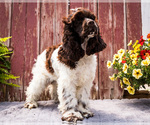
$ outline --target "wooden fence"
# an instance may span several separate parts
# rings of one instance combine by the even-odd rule
[[[13,82],[21,86],[20,88],[14,88],[4,85],[0,85],[0,101],[18,101],[25,100],[25,91],[32,77],[31,72],[32,67],[38,54],[40,54],[43,50],[49,46],[54,45],[62,41],[62,29],[63,31],[62,17],[67,16],[70,8],[82,7],[87,8],[94,12],[97,16],[101,32],[102,37],[107,44],[107,48],[102,52],[97,55],[98,63],[95,81],[98,88],[98,99],[115,98],[121,98],[122,92],[118,82],[111,82],[108,76],[113,74],[113,70],[109,69],[108,71],[106,64],[107,60],[112,60],[113,54],[117,52],[118,49],[122,48],[126,48],[126,44],[130,39],[134,40],[138,39],[141,35],[142,26],[141,19],[141,3],[124,3],[124,0],[120,0],[119,3],[108,0],[107,2],[102,2],[99,0],[83,0],[76,2],[73,0],[60,0],[62,1],[51,0],[51,2],[44,2],[44,0],[41,2],[26,3],[20,0],[20,2],[0,3],[0,37],[12,36],[12,39],[6,43],[9,47],[13,47],[14,52],[11,58],[11,73],[17,76],[20,76],[20,78]],[[40,99],[47,99],[44,95]]]

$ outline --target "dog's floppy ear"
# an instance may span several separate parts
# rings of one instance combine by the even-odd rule
[[[99,31],[98,34],[92,38],[89,39],[87,45],[86,50],[86,54],[89,55],[99,52],[106,48],[107,44],[106,46],[106,42],[105,44],[103,40],[101,37]]]
[[[72,28],[68,25],[65,25],[64,30],[63,43],[62,47],[63,51],[62,49],[63,56],[64,58],[73,62],[80,61],[78,60],[84,56],[84,51],[81,47],[81,39],[78,35],[78,34],[74,32]]]

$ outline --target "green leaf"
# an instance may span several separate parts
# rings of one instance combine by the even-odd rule
[[[9,39],[13,37],[6,37],[4,38],[0,38],[0,42],[5,42]]]
[[[19,85],[11,83],[9,83],[4,80],[1,80],[0,78],[0,83],[4,84],[15,87],[21,87]]]

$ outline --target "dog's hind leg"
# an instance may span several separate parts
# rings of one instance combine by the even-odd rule
[[[47,85],[47,81],[45,77],[42,75],[41,76],[37,77],[39,76],[33,76],[33,78],[30,83],[29,87],[27,89],[26,94],[27,98],[26,96],[26,102],[24,106],[24,107],[29,108],[35,108],[39,105],[37,105],[37,101],[39,98],[42,92],[43,92]]]
[[[54,81],[48,86],[49,92],[51,99],[53,99],[55,103],[56,103],[60,102],[58,100],[57,87],[57,83],[58,82]]]
[[[40,55],[38,56],[37,61],[34,65],[32,70],[33,78],[29,84],[29,88],[28,86],[26,93],[27,98],[26,96],[26,102],[24,106],[24,107],[29,108],[37,107],[37,100],[39,99],[40,95],[44,90],[47,86],[50,81],[49,78],[51,77],[48,77],[48,73],[45,67],[45,62],[46,58],[45,53],[46,55],[46,51],[45,51]]]

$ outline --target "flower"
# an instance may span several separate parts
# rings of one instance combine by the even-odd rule
[[[139,44],[137,44],[134,48],[134,53],[138,53],[136,52],[140,51],[140,49],[141,45]]]
[[[111,68],[112,64],[111,61],[107,61],[107,65],[108,69]]]
[[[125,63],[127,62],[124,60],[122,60],[123,65]]]
[[[119,56],[123,56],[125,52],[125,50],[123,49],[122,49],[118,50],[118,52]]]
[[[132,73],[132,77],[133,76],[137,79],[138,79],[144,75],[141,73],[141,69],[134,69]]]
[[[133,60],[132,63],[133,65],[137,65],[137,60]]]
[[[123,78],[123,83],[127,85],[130,85],[130,83],[128,79],[124,77]]]
[[[128,85],[127,90],[129,93],[129,94],[134,95],[135,93],[135,89],[133,87],[129,86]]]
[[[147,36],[148,40],[150,37],[150,32]]]
[[[125,63],[123,66],[123,72],[126,73],[127,73],[128,65]]]
[[[115,54],[114,57],[115,60],[118,60],[120,58],[119,54]]]
[[[123,88],[123,84],[121,79],[120,82],[121,88]]]
[[[140,56],[142,59],[145,60],[147,56],[148,57],[150,55],[150,50],[142,50],[140,51]],[[148,54],[145,53],[148,53]],[[149,54],[149,55],[148,54]]]
[[[137,39],[133,46],[134,49],[135,47],[139,41]]]
[[[129,50],[129,54],[132,54],[134,51],[133,50]]]
[[[130,58],[133,60],[137,58],[138,57],[134,54],[132,54],[131,56],[130,54]]]
[[[114,73],[111,77],[110,75],[109,77],[111,81],[115,81],[116,79]]]
[[[150,63],[150,62],[147,58],[145,61],[144,59],[141,63],[142,66],[148,66]]]
[[[139,42],[141,45],[142,46],[143,46],[145,39],[144,41],[143,36],[141,36],[141,40],[140,38]]]
[[[132,40],[130,40],[130,43],[129,41],[128,46],[131,46],[132,44]]]

